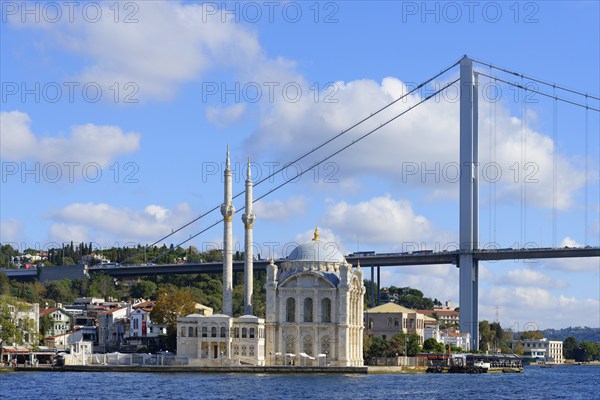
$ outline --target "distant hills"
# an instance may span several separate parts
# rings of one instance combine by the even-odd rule
[[[600,328],[580,327],[567,327],[569,328],[557,329],[550,329],[542,330],[541,332],[545,338],[552,340],[557,340],[564,341],[567,337],[572,336],[580,343],[585,340],[593,343],[596,342],[600,342]]]

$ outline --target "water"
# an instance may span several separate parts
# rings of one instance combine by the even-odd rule
[[[354,375],[258,374],[125,373],[37,372],[0,373],[0,399],[85,399],[89,400],[120,399],[167,399],[171,400],[208,399],[279,399],[374,400],[379,399],[394,400],[409,396],[420,399],[466,399],[473,400],[512,399],[598,399],[600,391],[600,367],[586,366],[570,366],[545,369],[528,366],[522,374],[475,374]]]

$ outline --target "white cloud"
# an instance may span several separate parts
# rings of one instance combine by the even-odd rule
[[[571,248],[580,247],[584,247],[579,243],[575,241],[575,240],[568,236],[561,241],[560,247],[567,247]]]
[[[73,203],[53,213],[50,218],[56,222],[50,230],[50,240],[62,240],[63,236],[67,240],[75,240],[72,235],[76,235],[96,238],[106,236],[121,243],[153,241],[167,234],[192,219],[192,212],[188,204],[184,203],[179,204],[172,210],[156,205],[149,205],[142,211],[137,211],[126,208],[117,208],[105,203]],[[64,227],[69,230],[63,231]]]
[[[598,257],[586,257],[584,258],[568,258],[548,259],[543,261],[542,267],[546,269],[570,272],[596,272],[600,271],[600,261]]]
[[[269,220],[284,220],[293,216],[297,216],[302,214],[306,211],[307,203],[307,198],[300,196],[295,196],[284,200],[276,199],[271,201],[262,199],[258,201],[254,204],[254,213],[258,219]]]
[[[50,228],[49,235],[50,241],[58,243],[68,242],[72,241],[76,243],[86,242],[89,241],[89,231],[87,227],[83,225],[77,224],[58,223],[54,223]]]
[[[5,219],[0,221],[0,243],[19,243],[23,238],[23,229],[22,225],[20,221],[16,219]]]
[[[577,325],[596,327],[600,326],[600,303],[599,299],[567,297],[561,294],[555,295],[545,289],[532,287],[522,286],[518,287],[493,287],[484,291],[480,289],[480,319],[495,320],[495,306],[500,307],[501,322],[503,326],[510,327],[514,330],[523,330],[526,325],[530,329],[541,329],[562,327],[568,325],[573,325],[575,320]]]
[[[505,276],[503,276],[496,280],[496,284],[502,284],[518,286],[533,286],[541,288],[558,288],[566,286],[566,282],[556,280],[547,275],[540,273],[540,272],[527,269],[515,269],[507,272]]]
[[[113,158],[123,154],[128,154],[138,149],[140,144],[140,134],[132,132],[124,133],[121,128],[114,126],[101,126],[90,124],[72,126],[71,136],[50,136],[38,137],[30,130],[31,120],[28,114],[18,111],[0,112],[0,140],[1,144],[0,157],[7,161],[18,161],[29,159],[45,162],[55,162],[62,166],[64,162],[73,163],[96,163],[101,167],[107,167]]]
[[[38,140],[30,129],[31,120],[28,114],[18,111],[4,112],[0,112],[0,142],[2,145],[0,148],[0,157],[5,160],[10,161],[18,161],[30,156],[38,149]]]
[[[154,98],[161,99],[170,98],[180,84],[197,80],[203,73],[216,66],[225,67],[252,68],[254,63],[262,57],[262,51],[253,31],[223,15],[220,10],[214,10],[215,4],[199,4],[170,1],[131,2],[135,7],[120,8],[119,21],[115,22],[115,7],[108,3],[100,3],[102,18],[92,23],[83,19],[81,13],[75,13],[74,21],[63,18],[57,23],[39,23],[27,25],[33,28],[43,29],[43,40],[83,56],[88,63],[74,78],[81,82],[96,82],[110,93],[108,88],[119,82],[122,88],[128,83],[136,84],[140,91],[133,96],[138,99]],[[10,17],[11,24],[20,25],[19,18]],[[125,22],[126,17],[133,22]]]
[[[245,110],[245,104],[241,103],[233,105],[229,107],[217,107],[211,106],[207,107],[206,113],[206,117],[209,122],[214,125],[220,127],[224,127],[233,123],[239,120],[242,116]]]
[[[343,238],[350,242],[359,238],[361,244],[388,246],[394,250],[402,250],[398,247],[403,243],[415,243],[415,247],[420,248],[422,243],[427,243],[431,246],[439,235],[432,223],[426,218],[415,213],[410,202],[403,200],[395,200],[389,194],[355,204],[351,204],[345,201],[338,202],[330,205],[324,218],[325,224],[340,233]]]

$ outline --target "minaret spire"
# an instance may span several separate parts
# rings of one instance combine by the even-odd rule
[[[250,160],[248,157],[247,172],[247,178],[245,182],[245,212],[242,216],[245,228],[245,253],[244,276],[244,315],[253,315],[252,295],[253,297],[253,224],[255,220],[255,215],[252,213],[253,209],[252,205],[253,201],[253,184],[251,178]]]
[[[229,147],[227,145],[226,160],[226,165],[224,173],[224,202],[221,206],[221,212],[224,221],[223,252],[223,301],[222,310],[225,315],[233,316],[232,305],[232,277],[233,273],[232,268],[232,218],[235,213],[235,209],[232,202],[232,175],[230,165]]]

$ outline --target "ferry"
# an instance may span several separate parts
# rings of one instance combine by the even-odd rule
[[[427,356],[428,360],[428,368],[425,372],[434,373],[518,373],[523,371],[522,359],[514,354],[432,354]]]

